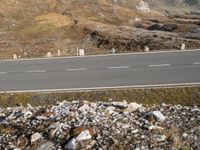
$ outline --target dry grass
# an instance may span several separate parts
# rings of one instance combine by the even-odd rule
[[[137,37],[140,36],[144,37],[150,34],[150,31],[146,32],[146,30],[139,35],[132,33],[132,31],[124,31],[124,27],[134,28],[147,28],[155,22],[151,20],[157,20],[158,22],[163,24],[168,23],[176,23],[181,25],[178,27],[177,32],[187,32],[197,27],[193,25],[186,26],[185,23],[180,23],[172,19],[162,15],[163,11],[157,11],[153,8],[167,9],[173,12],[172,10],[183,12],[181,8],[176,8],[165,6],[164,0],[162,0],[154,6],[155,1],[151,1],[151,6],[152,12],[147,14],[136,10],[136,5],[139,0],[126,0],[126,5],[123,5],[120,1],[117,6],[114,1],[102,0],[87,0],[83,1],[77,0],[63,0],[61,1],[55,0],[0,0],[0,31],[6,31],[5,35],[0,37],[0,59],[11,58],[14,52],[24,58],[37,57],[44,57],[48,49],[51,53],[55,52],[59,49],[62,55],[73,55],[76,50],[76,47],[82,48],[86,50],[86,54],[95,54],[110,53],[113,47],[120,50],[118,52],[143,51],[143,41],[138,40]],[[155,50],[160,49],[168,49],[176,47],[173,44],[178,42],[171,42],[172,47],[164,47],[171,44],[163,45],[162,39],[157,39],[151,43],[155,43],[158,47],[146,45]],[[89,34],[96,31],[100,32],[101,39],[93,39]],[[186,43],[189,48],[198,47],[198,40],[193,43],[192,42]],[[142,20],[139,27],[136,24],[135,18],[139,18]],[[115,29],[120,26],[120,35]],[[25,52],[29,55],[24,56],[21,51]],[[128,38],[125,36],[121,36],[121,33],[126,34]],[[101,31],[106,31],[105,36],[103,34]],[[198,20],[194,23],[198,26]],[[166,41],[168,37],[166,32],[166,39],[163,40]],[[65,42],[67,38],[70,42]],[[89,33],[85,30],[90,29]],[[175,3],[175,6],[180,6]],[[189,8],[183,8],[189,10]],[[130,37],[130,32],[132,36]]]
[[[145,105],[150,105],[164,103],[172,104],[191,105],[195,105],[200,106],[200,87],[185,87],[181,88],[174,88],[152,89],[135,89],[117,90],[101,91],[79,92],[69,92],[53,93],[49,94],[45,93],[34,93],[12,94],[1,94],[0,97],[0,106],[3,107],[9,107],[21,105],[25,105],[29,103],[34,106],[45,105],[55,104],[57,101],[61,101],[65,100],[69,101],[78,100],[83,101],[85,100],[93,102],[100,101],[121,101],[125,100],[129,102],[136,102],[141,103]]]

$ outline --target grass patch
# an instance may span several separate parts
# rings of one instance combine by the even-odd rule
[[[32,24],[34,25],[27,26],[22,29],[21,32],[25,34],[38,34],[45,33],[50,31],[54,31],[56,28],[56,26],[52,24]]]
[[[150,105],[163,103],[172,104],[178,104],[191,106],[194,105],[200,106],[200,88],[199,86],[197,87],[185,87],[173,88],[151,89],[133,89],[115,90],[99,91],[77,92],[71,92],[49,93],[32,93],[10,94],[1,94],[0,97],[0,107],[11,107],[15,106],[24,105],[24,107],[28,103],[34,106],[42,106],[54,104],[58,101],[64,101],[62,100],[71,101],[76,100],[83,101],[85,100],[93,102],[102,101],[108,102],[109,101],[121,101],[125,100],[129,102],[134,102],[141,103],[145,105]]]

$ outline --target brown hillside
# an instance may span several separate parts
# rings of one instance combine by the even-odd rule
[[[195,48],[200,47],[200,18],[198,15],[198,4],[189,4],[182,1],[170,4],[178,7],[180,11],[176,13],[178,9],[174,9],[171,7],[165,5],[168,0],[162,0],[158,1],[150,0],[146,0],[150,10],[150,12],[146,12],[139,8],[141,1],[137,0],[129,1],[131,0],[96,0],[98,1],[90,0],[33,0],[0,0],[0,58],[10,58],[14,52],[21,57],[43,57],[49,51],[56,55],[57,55],[57,50],[60,50],[62,55],[75,55],[77,47],[85,49],[87,54],[110,53],[112,48],[116,48],[118,52],[137,51],[142,51],[145,45],[150,47],[151,50],[168,49],[175,49],[180,48],[181,43],[186,43],[187,48]]]

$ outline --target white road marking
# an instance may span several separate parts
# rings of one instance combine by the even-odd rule
[[[72,69],[66,69],[66,71],[84,71],[88,69],[86,68],[76,68]]]
[[[0,72],[0,75],[5,74],[7,74],[7,72]]]
[[[153,65],[147,65],[150,67],[166,67],[171,65],[169,64],[157,64]]]
[[[196,65],[200,65],[200,62],[195,62],[192,64]]]
[[[127,69],[131,67],[129,66],[116,66],[112,67],[108,67],[108,69]]]
[[[193,83],[185,83],[169,84],[159,84],[143,85],[121,86],[102,87],[96,87],[80,88],[74,88],[58,89],[48,89],[32,90],[22,90],[18,91],[20,90],[12,91],[0,91],[0,93],[26,93],[30,92],[28,93],[35,92],[43,92],[47,93],[54,92],[71,92],[75,91],[73,92],[81,91],[79,92],[86,91],[100,90],[115,89],[123,89],[134,88],[138,89],[137,88],[141,89],[148,88],[161,88],[165,87],[168,88],[179,87],[196,86],[194,85],[199,86],[200,84],[200,82],[195,82]]]
[[[29,71],[26,71],[26,73],[44,73],[48,71],[45,70],[33,70]]]

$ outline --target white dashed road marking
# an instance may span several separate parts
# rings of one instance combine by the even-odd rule
[[[166,67],[171,65],[169,64],[157,64],[153,65],[149,65],[149,67]]]
[[[127,69],[131,67],[129,66],[117,66],[113,67],[108,67],[108,69]]]
[[[84,71],[88,69],[86,68],[75,68],[77,69],[73,68],[75,69],[66,69],[66,71]]]
[[[195,62],[192,64],[196,65],[200,65],[200,62]]]
[[[44,73],[48,71],[45,70],[34,70],[30,71],[26,71],[26,73]]]
[[[0,72],[0,75],[5,74],[7,74],[7,72]]]

